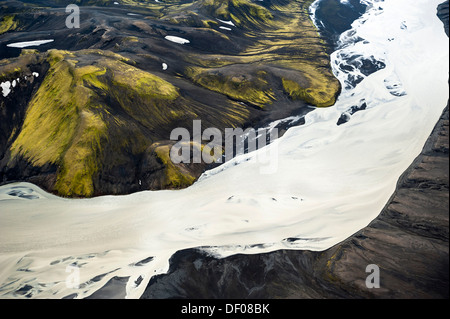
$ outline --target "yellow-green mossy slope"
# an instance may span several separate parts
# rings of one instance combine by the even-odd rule
[[[94,192],[93,178],[102,168],[103,156],[102,151],[105,144],[113,142],[118,152],[124,145],[133,153],[142,152],[152,141],[137,130],[133,140],[127,141],[115,135],[116,140],[110,141],[111,133],[119,131],[121,126],[127,125],[122,116],[111,114],[122,109],[128,117],[134,118],[146,128],[151,129],[170,121],[173,112],[178,109],[170,106],[179,96],[178,90],[170,83],[150,73],[141,70],[129,64],[128,60],[119,55],[97,50],[89,50],[74,52],[50,50],[47,59],[51,66],[43,82],[29,104],[21,131],[11,146],[11,162],[16,156],[21,156],[37,167],[55,163],[58,167],[57,178],[54,191],[63,196],[92,196]],[[78,60],[91,56],[95,58],[95,63],[86,65]],[[114,108],[105,103],[106,95],[116,107]]]
[[[214,127],[219,129],[257,127],[265,122],[290,115],[307,106],[328,107],[333,105],[340,91],[340,84],[331,72],[327,46],[310,19],[308,10],[311,0],[274,0],[262,2],[250,0],[188,0],[146,1],[124,0],[116,7],[112,1],[81,0],[73,2],[82,5],[85,18],[79,31],[61,26],[54,35],[55,41],[51,44],[68,51],[57,50],[45,45],[16,52],[12,49],[0,62],[0,82],[22,79],[6,98],[0,100],[0,110],[9,124],[0,124],[0,181],[27,180],[64,197],[88,197],[106,194],[123,194],[146,189],[182,188],[191,185],[206,167],[205,163],[198,165],[188,163],[174,164],[169,157],[170,148],[176,141],[170,141],[170,132],[179,126],[191,132],[194,119],[201,119],[203,128]],[[42,30],[64,22],[62,15],[50,14],[37,3],[16,9],[10,8],[0,15],[0,36],[7,43],[15,41],[17,31],[32,35],[38,20]],[[168,41],[167,35],[189,39],[189,43],[181,44]],[[202,149],[208,141],[202,141],[191,147]],[[55,0],[61,6],[69,0]],[[39,73],[39,77],[30,76],[35,72]]]

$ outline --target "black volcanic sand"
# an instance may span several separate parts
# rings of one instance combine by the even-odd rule
[[[449,117],[447,107],[422,152],[400,178],[396,192],[378,217],[366,227],[341,243],[323,252],[283,250],[263,254],[249,255],[240,254],[221,259],[214,258],[194,249],[179,251],[171,257],[169,273],[152,278],[142,298],[348,298],[449,298]],[[368,264],[376,264],[380,270],[380,288],[367,288],[365,282],[368,275],[365,271]]]

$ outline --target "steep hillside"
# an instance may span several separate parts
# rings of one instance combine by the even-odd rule
[[[11,92],[0,97],[0,109],[5,120],[0,126],[0,179],[3,184],[20,179],[33,182],[59,195],[87,197],[104,194],[122,194],[145,189],[181,188],[192,184],[208,165],[204,164],[173,164],[168,157],[170,148],[176,141],[170,141],[170,132],[177,127],[185,128],[192,132],[193,119],[202,119],[202,128],[215,127],[222,131],[228,127],[258,127],[270,121],[293,115],[304,114],[310,110],[307,106],[327,107],[333,105],[341,87],[330,71],[326,45],[309,19],[307,8],[310,1],[271,0],[260,4],[248,0],[146,1],[75,1],[80,7],[80,28],[70,29],[65,26],[67,1],[6,1],[2,2],[0,46],[0,83],[9,83]],[[44,44],[19,47],[13,43],[48,39]],[[18,85],[11,86],[15,79]]]

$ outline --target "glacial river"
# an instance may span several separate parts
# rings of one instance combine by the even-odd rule
[[[340,242],[364,227],[376,218],[394,191],[399,177],[419,153],[446,105],[449,96],[448,79],[449,42],[441,22],[436,15],[436,7],[443,0],[364,0],[369,9],[340,38],[339,47],[331,56],[332,69],[344,88],[334,107],[313,110],[306,115],[304,125],[290,128],[283,136],[268,146],[253,153],[240,156],[204,174],[199,181],[187,189],[174,191],[146,191],[124,196],[106,196],[89,199],[62,199],[47,193],[32,184],[19,183],[0,186],[0,298],[86,298],[102,287],[113,277],[129,277],[123,294],[128,298],[139,298],[153,275],[167,272],[170,258],[177,250],[199,247],[219,257],[240,253],[261,253],[279,249],[324,250]],[[362,69],[365,61],[374,61],[383,67],[368,76]]]

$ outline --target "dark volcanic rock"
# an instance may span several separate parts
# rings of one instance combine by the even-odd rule
[[[330,0],[321,0],[318,5],[315,14],[317,19],[321,21],[321,22],[318,26],[320,32],[332,46],[336,46],[340,35],[351,28],[351,24],[364,13],[366,9],[366,5],[361,2],[363,1],[355,0],[350,0],[344,3],[345,2]]]
[[[437,9],[437,15],[442,22],[443,22],[445,31],[448,37],[449,35],[449,1],[447,0],[439,5]]]
[[[366,227],[343,242],[323,252],[281,250],[266,254],[246,255],[236,255],[221,259],[210,257],[195,249],[180,251],[173,256],[168,274],[155,277],[150,282],[142,298],[448,298],[449,278],[449,168],[448,111],[447,107],[422,152],[399,180],[397,190],[379,216]],[[365,268],[370,264],[376,264],[380,270],[380,288],[367,288],[365,283],[368,275]]]

